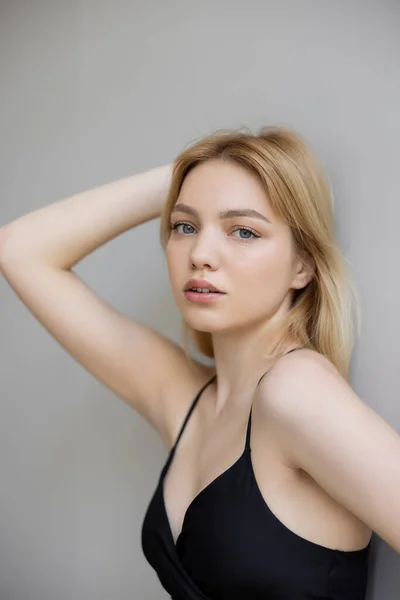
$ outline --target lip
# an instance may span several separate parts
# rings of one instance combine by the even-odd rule
[[[192,288],[205,288],[215,292],[226,293],[221,290],[209,282],[209,281],[201,279],[195,279],[193,278],[188,280],[184,287],[184,291],[186,291]]]

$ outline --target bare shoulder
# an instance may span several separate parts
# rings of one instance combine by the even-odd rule
[[[330,360],[318,352],[308,349],[304,349],[286,355],[277,362],[260,384],[258,392],[260,404],[264,413],[273,422],[277,432],[281,434],[283,444],[286,438],[290,453],[294,452],[294,443],[304,421],[317,419],[317,415],[326,415],[336,413],[340,418],[340,411],[345,407],[345,413],[352,404],[358,404],[362,403],[361,399],[354,393],[349,383],[339,372]]]
[[[276,436],[285,459],[291,468],[307,473],[326,494],[371,530],[375,532],[400,554],[400,514],[398,508],[400,500],[400,437],[397,431],[356,394],[350,385],[324,357],[311,352],[300,351],[284,357],[279,361],[260,385],[260,403],[277,433]]]
[[[343,377],[332,362],[323,355],[310,349],[303,349],[296,352],[290,353],[278,360],[266,377],[263,379],[262,386],[263,393],[265,400],[274,398],[278,389],[283,393],[290,393],[294,389],[299,390],[299,386],[306,386],[323,384],[334,377],[336,381],[341,382],[343,386],[351,387],[350,385]]]

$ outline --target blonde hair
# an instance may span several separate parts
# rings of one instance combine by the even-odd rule
[[[326,356],[343,376],[348,380],[355,333],[353,326],[354,320],[359,332],[361,321],[360,306],[355,287],[349,275],[347,262],[340,249],[334,232],[333,199],[323,168],[303,138],[297,133],[282,127],[262,127],[257,135],[247,130],[219,130],[198,140],[180,153],[174,161],[171,184],[161,215],[160,238],[164,252],[170,235],[170,213],[177,200],[185,177],[196,166],[209,160],[219,159],[236,164],[256,175],[263,185],[273,211],[290,226],[295,251],[298,257],[312,257],[314,270],[311,281],[303,288],[294,292],[291,308],[279,323],[282,332],[274,353],[267,356],[276,360],[283,353],[286,340],[295,340],[297,344],[310,348]],[[191,336],[198,351],[209,358],[214,357],[211,333],[193,330],[183,319],[183,347],[188,358],[187,337]],[[262,335],[271,330],[271,325],[266,322]]]

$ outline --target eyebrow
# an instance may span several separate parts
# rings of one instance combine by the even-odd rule
[[[219,213],[219,219],[227,219],[237,217],[248,217],[260,219],[272,224],[270,220],[266,217],[257,211],[253,209],[231,209],[233,210],[224,211]],[[198,211],[194,208],[184,204],[180,203],[174,206],[171,213],[178,212],[183,212],[197,217],[199,216]]]

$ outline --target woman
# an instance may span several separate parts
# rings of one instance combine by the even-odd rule
[[[175,599],[292,600],[312,599],[364,600],[372,530],[400,553],[400,436],[355,394],[347,380],[353,342],[352,315],[354,296],[334,232],[332,198],[322,169],[299,134],[272,126],[254,134],[244,131],[216,131],[181,152],[172,167],[168,165],[70,197],[17,219],[2,230],[1,267],[8,282],[37,319],[89,371],[144,417],[156,430],[170,451],[142,524],[142,549],[166,590]],[[161,233],[173,295],[183,317],[186,339],[182,348],[155,331],[119,313],[90,291],[71,268],[89,253],[129,229],[161,215]],[[202,353],[215,359],[215,366],[209,367],[189,356],[186,345],[189,333]]]

